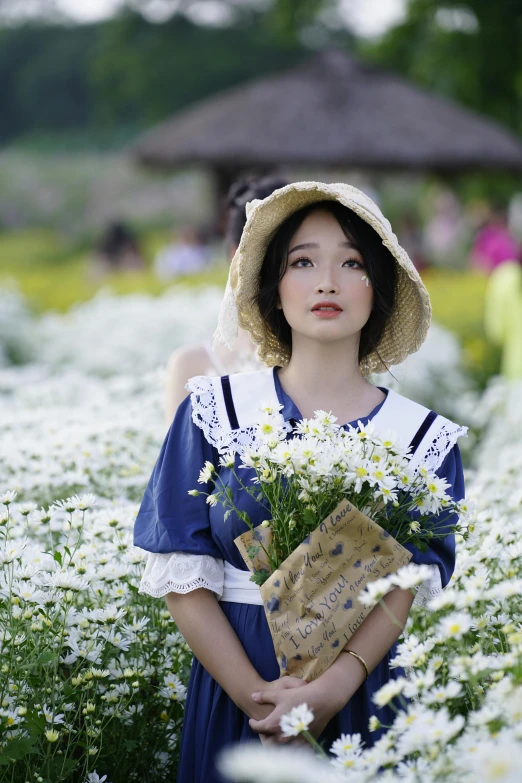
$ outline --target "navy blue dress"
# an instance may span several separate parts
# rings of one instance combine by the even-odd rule
[[[212,484],[205,488],[197,483],[200,470],[207,460],[218,466],[218,452],[206,440],[202,431],[192,421],[190,397],[180,405],[163,445],[146,490],[135,524],[134,544],[148,551],[158,553],[180,552],[204,555],[226,560],[237,568],[247,570],[233,540],[247,529],[233,514],[225,522],[222,506],[209,507],[204,496],[194,497],[187,495],[188,490],[198,488],[210,491]],[[215,756],[227,745],[258,738],[248,725],[248,717],[238,708],[194,657],[188,691],[182,736],[178,783],[222,783],[223,779],[215,769]],[[389,707],[379,708],[372,703],[372,694],[388,681],[405,673],[400,669],[389,669],[389,661],[394,653],[394,646],[342,710],[331,721],[321,738],[327,748],[342,733],[360,733],[367,746],[373,744],[382,732],[368,732],[368,720],[374,714],[384,724],[391,724],[395,714]],[[242,644],[252,664],[264,680],[269,681],[279,678],[279,669],[263,606],[221,601],[220,605]],[[434,540],[427,553],[420,553],[414,547],[406,545],[413,554],[412,562],[434,564],[439,567],[442,585],[447,585],[454,568],[455,558],[454,536]],[[449,482],[451,495],[458,500],[464,497],[463,471],[458,446],[454,445],[437,473]],[[232,490],[237,507],[248,512],[253,523],[260,524],[266,516],[259,505],[246,493],[240,490],[230,469],[219,468],[222,479]],[[275,370],[274,380],[284,419],[302,420],[300,412],[282,388]],[[373,418],[384,402],[361,421],[365,424]],[[251,472],[242,468],[241,478],[247,484]]]

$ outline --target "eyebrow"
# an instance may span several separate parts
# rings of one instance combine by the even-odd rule
[[[305,243],[297,245],[288,251],[288,254],[298,250],[315,249],[319,249],[319,244],[311,242],[313,243]],[[351,243],[353,242],[346,240],[338,244],[340,248],[349,248],[360,252],[356,246]]]

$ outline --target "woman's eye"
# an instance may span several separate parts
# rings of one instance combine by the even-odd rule
[[[305,258],[300,258],[290,264],[290,267],[299,267],[309,265],[311,265],[311,261],[309,259]]]
[[[360,261],[356,259],[348,259],[348,260],[344,262],[343,266],[348,265],[350,269],[351,268],[357,268],[362,269],[364,266],[363,262]]]

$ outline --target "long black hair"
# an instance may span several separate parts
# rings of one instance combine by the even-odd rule
[[[373,352],[377,352],[386,325],[394,309],[396,296],[396,273],[395,260],[374,229],[354,212],[336,201],[326,200],[302,208],[288,217],[278,229],[268,246],[260,273],[259,288],[253,303],[258,306],[264,321],[280,343],[291,351],[292,346],[291,329],[281,309],[277,307],[279,300],[278,286],[287,269],[289,244],[301,224],[312,212],[320,209],[330,212],[336,219],[345,235],[359,252],[364,260],[365,270],[373,287],[374,297],[372,309],[369,319],[361,331],[359,347],[359,364]]]

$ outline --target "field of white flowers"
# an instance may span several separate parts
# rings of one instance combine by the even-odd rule
[[[136,296],[117,298],[104,294],[64,315],[33,318],[16,292],[0,294],[0,710],[0,781],[51,783],[123,782],[173,780],[191,654],[174,627],[164,602],[136,592],[145,554],[132,546],[132,527],[137,508],[164,436],[163,405],[164,364],[172,348],[212,335],[221,292],[172,290],[159,298]],[[336,768],[321,761],[312,764],[306,752],[258,755],[254,748],[240,748],[226,761],[232,780],[257,781],[430,781],[519,783],[522,778],[522,553],[519,531],[522,521],[522,427],[521,390],[497,382],[479,396],[462,372],[459,347],[450,334],[434,327],[424,348],[383,382],[472,427],[468,489],[474,505],[471,539],[460,548],[457,572],[448,590],[427,610],[415,610],[396,663],[408,666],[408,679],[376,696],[382,702],[406,703],[386,736],[369,751],[359,747],[356,737],[345,737],[336,747]]]

